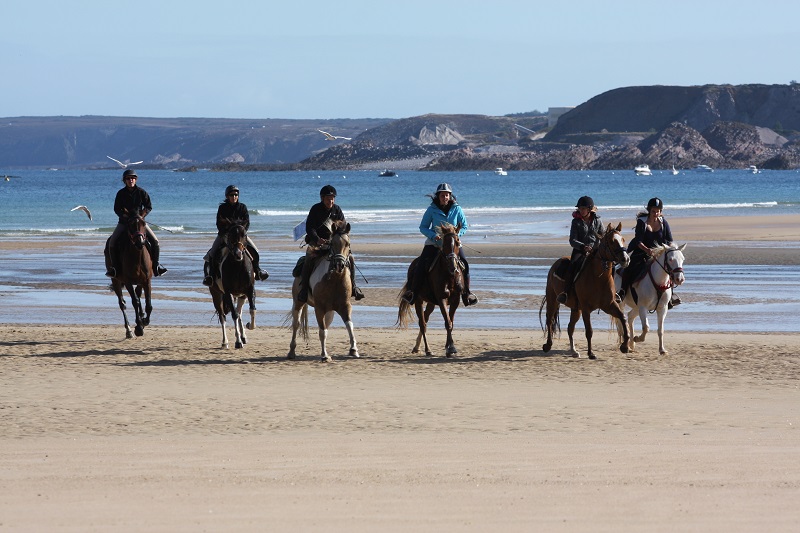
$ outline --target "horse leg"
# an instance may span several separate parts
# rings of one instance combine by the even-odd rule
[[[669,290],[664,295],[659,303],[657,311],[658,330],[657,328],[659,343],[659,351],[660,355],[669,355],[664,345],[664,325],[666,316],[668,309],[668,303],[671,299],[673,291]]]
[[[592,345],[593,329],[591,323],[591,311],[587,310],[582,310],[581,312],[583,320],[585,330],[585,334],[587,342],[587,354],[589,359],[596,359],[592,349]],[[627,328],[624,330],[627,331]],[[627,343],[627,337],[626,340]]]
[[[639,337],[634,335],[635,331],[635,319],[639,312],[638,309],[631,309],[628,313],[627,318],[630,338],[628,346],[629,346],[629,352],[634,351],[636,342],[639,342]]]
[[[649,327],[647,307],[641,304],[638,308],[638,312],[640,320],[641,326],[641,335],[634,337],[634,341],[639,342],[644,342],[647,334],[649,330]],[[631,334],[633,334],[633,330],[631,330]]]
[[[613,300],[610,305],[605,309],[602,310],[621,322],[623,329],[623,337],[622,342],[619,348],[622,353],[628,353],[629,349],[630,336],[627,322],[625,319],[625,315],[619,305]]]
[[[228,293],[225,293],[224,298],[230,311],[235,333],[235,348],[240,350],[243,346],[241,338],[241,316],[239,312],[241,308],[239,301],[234,302],[232,294]]]
[[[297,334],[300,327],[300,315],[306,307],[306,305],[296,301],[296,294],[293,299],[292,316],[292,337],[290,343],[290,349],[286,359],[292,360],[296,358]]]
[[[344,323],[350,339],[350,347],[348,355],[351,357],[359,358],[360,357],[357,346],[354,330],[354,326],[351,317],[351,310],[348,305],[345,305],[340,309],[339,314]]]
[[[132,284],[128,282],[125,286],[131,298],[136,320],[136,325],[134,329],[134,333],[137,337],[143,335],[142,313],[141,302],[140,298],[136,290]]]
[[[318,334],[321,346],[321,362],[332,362],[332,359],[329,355],[326,348],[327,335],[328,331],[328,326],[331,320],[327,317],[331,312],[326,313],[326,312],[319,308],[315,308],[315,313],[318,325]]]
[[[446,353],[446,357],[454,357],[458,352],[453,340],[452,332],[454,328],[454,315],[458,305],[458,299],[457,299],[455,303],[449,307],[449,312],[446,319],[446,326],[448,326],[447,333]],[[459,294],[458,298],[461,298]]]
[[[150,322],[150,316],[152,312],[152,295],[150,279],[143,285],[145,300],[145,315],[142,319],[143,326],[148,326]]]
[[[570,344],[569,353],[574,357],[580,357],[580,354],[575,347],[574,338],[574,332],[577,321],[581,314],[580,309],[571,309],[570,317],[568,326],[567,330]]]
[[[545,324],[546,332],[546,341],[543,346],[543,350],[546,354],[552,348],[553,340],[552,340],[558,318],[558,313],[560,304],[556,299],[556,295],[552,289],[548,289],[546,292],[545,302],[546,308]]]
[[[246,344],[247,340],[242,320],[242,311],[245,299],[245,296],[240,296],[237,301],[237,309],[238,319],[236,323],[237,329],[237,335],[239,336],[242,345]]]
[[[248,304],[249,304],[250,320],[246,325],[247,329],[251,330],[255,329],[256,325],[255,318],[256,314],[255,297],[255,290],[254,285],[247,294]]]
[[[432,356],[427,339],[426,333],[427,329],[427,323],[430,315],[434,307],[434,305],[430,303],[426,303],[426,308],[423,312],[421,300],[415,303],[415,310],[418,317],[419,331],[414,349],[411,353],[419,353],[420,341],[424,342],[425,352],[426,356]]]
[[[117,295],[119,308],[120,308],[123,315],[125,329],[126,331],[126,339],[130,339],[134,337],[126,314],[126,306],[125,301],[123,297],[121,288],[116,282],[112,283],[114,291]]]

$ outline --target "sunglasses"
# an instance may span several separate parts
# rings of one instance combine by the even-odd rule
[[[238,197],[239,195],[239,193],[231,193],[227,196],[232,197]]]

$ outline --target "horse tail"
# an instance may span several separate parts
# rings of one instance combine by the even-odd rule
[[[307,343],[309,338],[309,334],[308,330],[309,328],[308,317],[308,305],[303,305],[299,315],[300,325],[300,329],[302,337]]]
[[[404,284],[398,296],[399,302],[398,316],[395,325],[398,329],[404,329],[408,327],[408,323],[413,317],[413,313],[411,305],[402,298],[402,296],[406,291],[406,284]]]

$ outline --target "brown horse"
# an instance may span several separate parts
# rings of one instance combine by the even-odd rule
[[[441,237],[442,245],[437,256],[428,270],[419,292],[415,296],[414,305],[419,325],[419,332],[412,353],[418,353],[423,340],[426,356],[432,356],[426,335],[428,319],[437,305],[440,309],[444,320],[447,333],[446,346],[446,357],[452,357],[457,353],[452,334],[455,313],[459,305],[464,287],[462,267],[459,257],[460,241],[458,237],[459,228],[446,223],[442,223],[436,230]],[[404,329],[412,317],[410,304],[401,298],[399,306],[397,324]],[[420,258],[416,258],[409,267],[409,273],[413,273]],[[408,288],[406,283],[400,291],[400,295],[404,294]],[[423,313],[423,302],[427,303]]]
[[[137,215],[128,220],[126,237],[120,236],[118,248],[119,257],[117,275],[111,281],[111,287],[117,296],[119,306],[123,315],[127,339],[133,338],[126,312],[126,306],[122,291],[123,287],[127,289],[135,312],[136,324],[134,331],[136,336],[142,336],[144,327],[149,325],[152,310],[151,297],[151,281],[153,273],[151,257],[146,244],[146,232],[144,219]],[[145,306],[142,310],[141,300],[142,292],[145,297]]]
[[[573,334],[578,318],[583,316],[588,356],[591,360],[596,358],[592,350],[592,338],[593,332],[590,316],[592,311],[600,309],[622,322],[622,341],[620,352],[627,353],[629,334],[623,313],[615,299],[614,271],[613,266],[615,262],[627,266],[629,259],[621,233],[622,226],[620,222],[616,228],[608,225],[598,244],[587,257],[581,272],[573,285],[573,289],[568,296],[566,304],[571,310],[568,332],[570,344],[570,354],[578,358],[580,354],[575,348]],[[546,331],[547,340],[543,347],[543,352],[548,352],[552,346],[552,335],[557,328],[560,332],[558,294],[564,289],[564,280],[556,276],[563,262],[569,261],[569,257],[562,257],[555,262],[548,272],[546,291],[539,310],[540,324],[542,312],[546,305],[546,321],[543,327]]]
[[[350,224],[343,221],[334,221],[331,227],[328,255],[315,258],[308,254],[304,260],[316,262],[309,280],[310,289],[306,303],[299,302],[297,298],[300,288],[301,276],[296,276],[292,287],[293,307],[291,312],[292,322],[292,337],[287,358],[292,360],[296,358],[297,333],[300,328],[304,339],[308,340],[308,306],[314,307],[319,330],[319,337],[321,345],[321,359],[324,363],[333,361],[326,348],[327,334],[335,313],[341,317],[347,330],[350,341],[349,355],[358,359],[359,355],[351,316],[352,310],[350,299],[352,292],[352,284],[350,274]]]
[[[226,316],[229,312],[234,323],[235,333],[235,348],[240,349],[247,341],[241,317],[244,301],[248,300],[251,320],[247,325],[247,329],[253,330],[255,326],[255,280],[252,260],[246,250],[247,246],[247,231],[240,221],[233,221],[229,227],[225,237],[225,247],[222,252],[222,259],[219,265],[219,274],[210,287],[213,303],[221,325],[223,334],[221,348],[229,348],[226,327]]]

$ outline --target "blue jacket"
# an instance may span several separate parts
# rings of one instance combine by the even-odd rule
[[[420,232],[427,237],[424,245],[432,245],[441,246],[441,241],[435,241],[436,233],[435,228],[439,227],[442,222],[446,222],[457,227],[461,225],[458,235],[460,237],[465,233],[468,227],[466,218],[461,208],[458,204],[451,200],[450,208],[446,214],[433,200],[426,210],[419,226]]]

